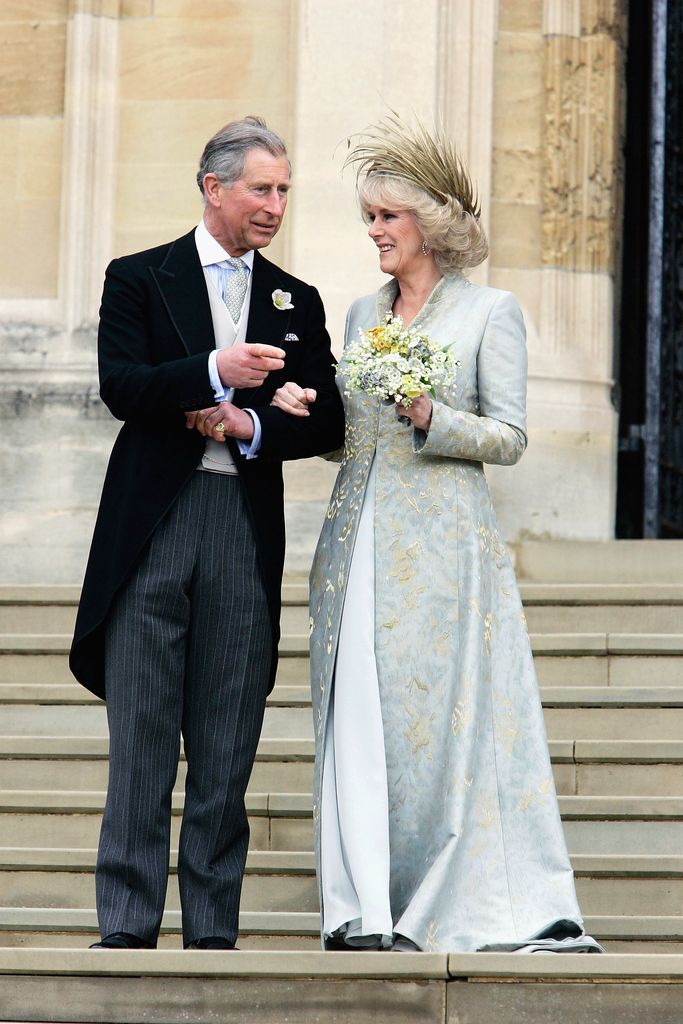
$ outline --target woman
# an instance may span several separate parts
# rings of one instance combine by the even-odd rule
[[[531,650],[513,570],[496,526],[482,464],[513,465],[525,451],[525,325],[513,295],[467,282],[461,271],[483,261],[488,251],[472,186],[449,141],[420,129],[407,130],[393,117],[374,130],[349,158],[359,164],[360,203],[383,271],[392,277],[376,294],[354,301],[347,318],[345,344],[393,313],[451,350],[458,362],[456,384],[419,397],[406,409],[346,389],[343,355],[337,372],[347,418],[345,449],[311,572],[311,666],[317,751],[314,806],[325,947],[439,950],[601,951],[584,933],[559,816]],[[273,398],[278,407],[302,416],[314,394],[289,384]]]

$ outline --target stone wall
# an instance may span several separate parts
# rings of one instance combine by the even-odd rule
[[[530,346],[530,448],[519,467],[489,473],[507,537],[609,538],[613,532],[616,418],[611,405],[614,273],[619,232],[621,123],[623,110],[624,12],[617,0],[362,0],[272,0],[260,5],[238,0],[0,0],[0,166],[3,244],[0,248],[0,516],[0,579],[23,581],[79,581],[109,450],[117,428],[97,398],[95,359],[96,314],[104,268],[112,256],[161,242],[188,230],[202,214],[194,177],[202,144],[222,123],[248,112],[260,113],[290,141],[295,183],[285,226],[268,253],[295,273],[317,284],[325,300],[335,347],[339,349],[347,303],[381,282],[374,251],[356,209],[352,174],[340,174],[347,138],[391,108],[428,119],[439,115],[455,135],[479,185],[492,256],[473,279],[515,291],[524,306]],[[289,568],[306,567],[335,470],[317,460],[288,467]]]

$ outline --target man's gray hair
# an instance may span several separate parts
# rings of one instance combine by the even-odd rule
[[[203,181],[206,174],[213,173],[225,187],[230,187],[243,173],[246,155],[250,149],[261,148],[276,157],[287,156],[286,144],[277,134],[268,128],[264,120],[255,116],[247,116],[241,120],[229,123],[213,136],[206,145],[202,154],[197,175],[198,186],[205,199]]]

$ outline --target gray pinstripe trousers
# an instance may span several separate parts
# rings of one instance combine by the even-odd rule
[[[156,945],[166,896],[170,845],[171,795],[177,771],[182,733],[188,767],[178,860],[184,943],[209,935],[236,940],[240,894],[249,836],[244,797],[262,725],[271,658],[271,633],[268,608],[239,478],[197,471],[155,532],[145,556],[115,602],[106,629],[106,679],[110,748],[109,785],[101,832],[96,874],[97,906],[101,935],[123,930]]]

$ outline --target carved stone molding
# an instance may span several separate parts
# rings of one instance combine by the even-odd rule
[[[545,40],[545,90],[542,261],[544,265],[591,272],[614,271],[616,222],[621,190],[620,174],[622,161],[620,156],[622,71],[624,56],[622,40],[607,32],[600,23],[593,35],[548,35]]]

